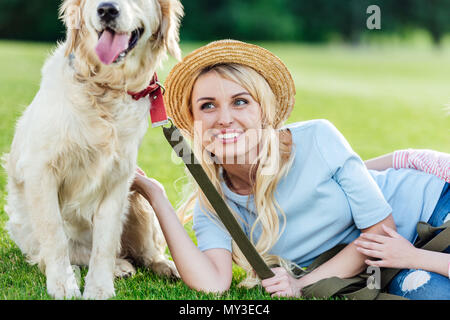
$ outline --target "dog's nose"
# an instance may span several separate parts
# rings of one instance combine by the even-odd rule
[[[116,3],[112,2],[103,2],[98,6],[97,11],[99,17],[102,21],[109,22],[115,19],[119,16],[120,12],[119,7]]]

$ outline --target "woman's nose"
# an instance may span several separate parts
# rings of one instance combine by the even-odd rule
[[[233,122],[233,116],[231,112],[228,107],[221,107],[218,116],[217,123],[222,126],[228,126],[232,124]]]

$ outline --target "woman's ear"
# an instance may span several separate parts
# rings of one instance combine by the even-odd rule
[[[61,5],[59,11],[59,18],[62,20],[66,27],[66,40],[67,46],[65,56],[69,56],[76,47],[78,43],[80,30],[82,25],[81,4],[83,0],[65,0]]]
[[[181,51],[179,45],[179,29],[182,16],[183,18],[184,12],[183,7],[179,0],[158,0],[161,8],[162,15],[162,19],[160,29],[158,36],[159,40],[162,40],[162,44],[163,44],[171,55],[179,61],[181,60]]]

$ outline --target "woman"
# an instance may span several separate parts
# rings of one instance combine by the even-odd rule
[[[383,225],[395,229],[410,241],[415,239],[415,226],[419,220],[429,221],[444,186],[443,181],[434,176],[413,170],[388,170],[381,173],[369,172],[345,139],[331,123],[325,120],[313,120],[282,127],[294,105],[295,87],[289,72],[278,58],[263,48],[236,41],[226,40],[212,43],[193,52],[172,70],[166,81],[166,104],[173,121],[194,143],[194,149],[210,179],[224,198],[260,253],[268,264],[282,266],[273,270],[276,276],[261,283],[274,296],[300,296],[302,287],[331,276],[344,278],[351,277],[365,270],[367,257],[358,250],[354,241],[361,233],[386,236]],[[192,242],[177,218],[160,184],[139,174],[136,178],[135,188],[148,199],[155,210],[179,273],[186,284],[195,289],[210,292],[224,292],[231,284],[233,260],[248,272],[244,285],[252,286],[259,283],[246,260],[221,224],[202,192],[197,189],[179,212],[183,215],[193,206],[194,228],[198,242],[198,247]],[[348,244],[340,253],[304,277],[296,279],[287,271],[294,263],[303,267],[309,265],[321,253],[341,243]],[[437,285],[450,285],[439,280]]]

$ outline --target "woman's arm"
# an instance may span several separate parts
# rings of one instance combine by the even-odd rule
[[[390,153],[376,158],[367,160],[364,162],[367,168],[372,170],[383,171],[389,168],[393,168],[393,157],[394,153]]]
[[[145,173],[138,171],[132,188],[137,191],[147,199],[153,208],[159,221],[173,259],[183,281],[190,287],[196,290],[207,292],[222,292],[228,290],[230,286],[232,278],[232,259],[231,254],[228,250],[222,249],[212,249],[204,252],[200,251],[190,238],[177,216],[165,193],[163,186],[160,183],[153,179],[145,177]]]
[[[394,152],[393,159],[393,166],[395,169],[402,168],[411,168],[426,172],[437,176],[450,184],[450,154],[426,149],[408,149],[406,150],[401,150]]]
[[[299,279],[300,287],[303,287],[323,279],[335,276],[342,278],[350,278],[364,271],[367,266],[366,265],[367,256],[358,251],[354,242],[349,244],[340,252],[334,257],[307,275]],[[388,225],[395,229],[395,224],[392,215],[389,215],[386,219],[366,229],[362,230],[362,233],[383,235],[385,233],[382,227],[383,224]]]
[[[365,255],[379,260],[366,260],[367,265],[386,268],[411,269],[421,269],[441,274],[445,276],[449,276],[449,272],[450,254],[420,249],[413,246],[408,240],[404,238],[394,230],[383,225],[384,230],[389,236],[374,235],[370,234],[362,234],[360,238],[355,243],[357,246],[357,250]]]
[[[431,174],[435,175],[450,184],[450,154],[426,149],[407,149],[405,150],[399,150],[389,154],[365,161],[366,168],[374,170],[381,171],[391,168],[397,169],[402,168],[407,168],[419,170]]]
[[[332,277],[349,278],[361,273],[366,267],[367,256],[357,249],[355,241],[349,244],[335,256],[308,274],[298,279],[294,279],[284,268],[278,268],[272,269],[276,276],[262,281],[262,285],[266,290],[274,296],[301,296],[301,289],[304,287],[321,280]],[[382,226],[387,225],[395,229],[395,223],[391,214],[386,219],[366,229],[362,229],[362,234],[366,234],[383,235],[385,232]]]

